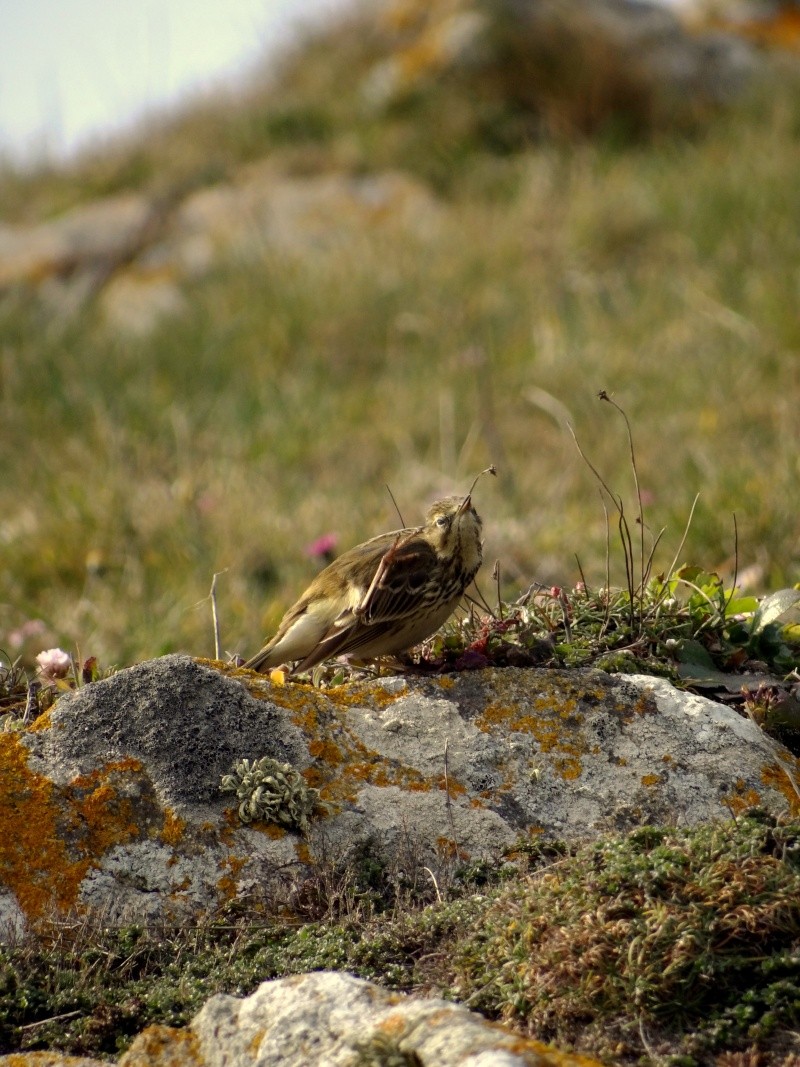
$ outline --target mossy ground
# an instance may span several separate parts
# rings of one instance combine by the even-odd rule
[[[558,1041],[616,1062],[789,1064],[798,1053],[796,1029],[800,1020],[800,823],[782,823],[756,812],[727,824],[691,830],[644,828],[575,849],[531,842],[499,862],[455,870],[450,884],[435,886],[375,868],[367,856],[298,885],[291,901],[238,903],[197,925],[106,928],[98,916],[50,923],[0,952],[0,1051],[46,1048],[107,1057],[117,1055],[143,1026],[155,1022],[182,1026],[215,991],[245,996],[266,979],[321,969],[345,970],[401,991],[446,995],[539,1039]]]

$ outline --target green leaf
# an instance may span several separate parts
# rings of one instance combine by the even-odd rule
[[[741,615],[750,615],[757,611],[759,604],[758,598],[754,596],[747,596],[734,598],[727,603],[726,610],[726,616]]]
[[[677,659],[680,664],[701,667],[711,670],[716,670],[715,665],[710,655],[707,650],[700,642],[693,640],[686,640],[681,643],[677,651]]]
[[[794,608],[800,605],[800,589],[783,589],[767,596],[760,603],[753,618],[752,633],[759,633],[767,626],[780,620]],[[793,618],[785,621],[795,621]]]

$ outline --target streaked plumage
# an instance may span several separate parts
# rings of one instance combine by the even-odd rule
[[[295,671],[304,671],[333,656],[350,655],[362,661],[399,653],[416,645],[436,631],[454,611],[482,563],[481,520],[472,506],[471,493],[464,497],[451,497],[435,502],[428,511],[423,526],[384,533],[348,551],[323,570],[284,617],[274,638],[244,666],[263,672],[288,662],[295,662]]]

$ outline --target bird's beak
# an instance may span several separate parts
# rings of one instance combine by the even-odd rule
[[[460,515],[467,511],[471,506],[471,494],[468,494],[464,499],[458,510],[457,514]]]

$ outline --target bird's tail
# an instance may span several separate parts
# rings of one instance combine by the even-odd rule
[[[254,656],[249,660],[243,664],[244,668],[263,673],[278,665],[278,661],[274,659],[274,655],[269,646],[263,648]]]

